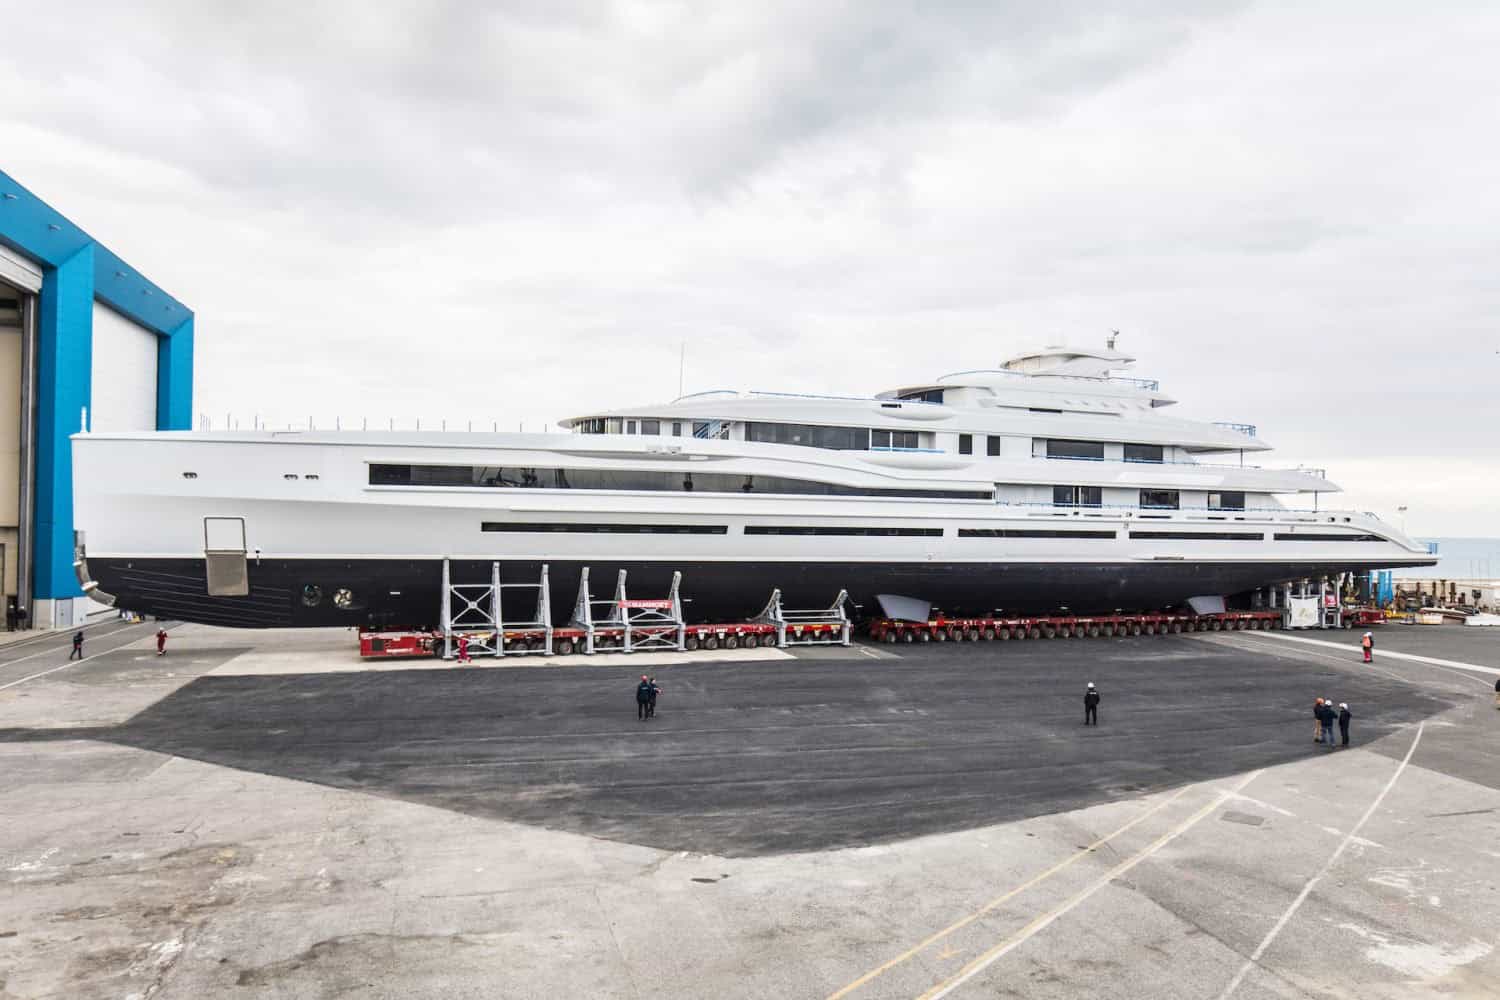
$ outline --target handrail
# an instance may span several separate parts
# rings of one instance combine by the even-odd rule
[[[1220,421],[1212,421],[1214,426],[1222,427],[1245,435],[1249,437],[1257,437],[1257,429],[1256,425],[1243,423]]]
[[[1077,461],[1119,461],[1125,464],[1162,465],[1214,469],[1246,469],[1282,473],[1301,473],[1327,480],[1327,470],[1309,467],[1277,468],[1251,464],[1221,463],[1211,463],[1180,460],[1116,459],[1055,455],[1032,455],[1034,459]]]
[[[1122,376],[1053,375],[1044,371],[1032,373],[1005,369],[972,369],[943,374],[937,377],[933,385],[941,385],[944,379],[956,378],[968,375],[999,375],[1018,378],[1043,377],[1077,381],[1101,383],[1119,383],[1132,385],[1151,391],[1160,391],[1159,380]]]
[[[901,452],[920,453],[947,454],[943,449],[916,447],[884,446],[870,446],[867,450],[873,452]]]
[[[997,498],[996,506],[1047,508],[1062,510],[1076,509],[1169,512],[1184,512],[1222,514],[1281,514],[1318,515],[1311,520],[1326,521],[1344,516],[1359,516],[1383,523],[1382,519],[1375,512],[1363,511],[1275,507],[1216,508],[1205,507],[1154,507],[1135,504],[1059,504],[1045,500],[1006,500]]]

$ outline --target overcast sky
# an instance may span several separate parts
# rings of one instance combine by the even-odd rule
[[[1414,535],[1500,535],[1500,85],[1500,8],[1492,3],[998,3],[827,2],[410,4],[62,3],[7,21],[0,67],[0,164],[197,312],[196,410],[213,418],[382,422],[540,428],[565,416],[676,396],[684,341],[687,391],[724,387],[863,393],[957,369],[987,366],[1043,341],[1100,344],[1111,327],[1190,416],[1257,423],[1277,463],[1322,465],[1349,493],[1331,501],[1395,516],[1403,503]]]

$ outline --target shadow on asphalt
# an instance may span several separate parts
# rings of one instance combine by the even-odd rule
[[[656,720],[637,722],[629,661],[618,669],[420,669],[393,672],[199,677],[116,728],[0,731],[0,741],[93,738],[245,770],[418,802],[458,812],[667,849],[740,856],[867,845],[1067,810],[1327,753],[1312,744],[1311,702],[1320,695],[1351,703],[1356,713],[1354,744],[1367,745],[1454,704],[1408,684],[1355,670],[1277,661],[1184,637],[1080,643],[907,647],[895,658],[665,666],[655,669],[664,690]],[[1099,728],[1083,728],[1082,693],[1089,680],[1103,692]]]

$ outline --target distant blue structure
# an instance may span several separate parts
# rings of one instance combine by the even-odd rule
[[[0,295],[8,304],[14,291],[20,320],[22,443],[16,553],[5,553],[18,577],[6,596],[14,597],[32,623],[45,626],[73,625],[84,607],[73,569],[73,503],[70,435],[80,430],[83,413],[94,413],[95,321],[101,306],[134,327],[120,327],[149,345],[149,339],[134,328],[156,335],[155,388],[155,430],[191,429],[194,326],[193,313],[11,177],[0,170]]]

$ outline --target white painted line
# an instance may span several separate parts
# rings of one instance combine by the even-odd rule
[[[1378,808],[1408,765],[1424,731],[1425,723],[1418,725],[1415,737],[1405,756],[1382,790],[1352,829],[1342,840],[1332,855],[1307,883],[1221,993],[1218,1000],[1226,1000],[1241,984],[1251,968],[1257,964],[1272,943],[1302,904],[1315,886],[1328,872]]]
[[[1110,870],[1057,907],[1035,919],[1013,935],[982,954],[954,975],[921,995],[920,1000],[938,1000],[983,971],[996,961],[1075,908],[1101,889],[1151,856],[1213,812],[1225,802],[1238,794],[1263,772],[1258,770],[1248,775],[1231,789],[1222,791],[1208,804],[1145,848]]]
[[[1124,824],[1035,876],[931,935],[901,954],[866,973],[828,996],[825,1000],[840,1000],[934,944],[985,916],[1013,898],[1057,874],[1078,861],[1093,854],[1111,841],[1172,804],[1189,791],[1191,786],[1186,786],[1132,818]]]
[[[31,680],[46,676],[118,650],[123,648],[150,636],[135,636],[124,643],[111,647],[99,653],[91,654],[76,660],[70,660],[61,665],[27,676],[0,686],[0,691],[17,686]],[[48,652],[56,653],[63,651],[60,649]],[[11,665],[6,663],[0,663],[0,667]]]
[[[54,648],[45,649],[39,652],[8,660],[0,660],[0,669],[18,664],[27,660],[45,656],[50,656],[62,651],[71,649],[70,643],[66,643]],[[50,633],[46,636],[39,636],[36,638],[52,638],[67,639],[71,633],[64,632]],[[129,630],[133,626],[127,625],[110,635]],[[3,656],[5,649],[11,647],[0,647],[0,656]],[[20,640],[19,642],[28,642],[32,640]]]
[[[1488,674],[1494,676],[1500,675],[1500,668],[1387,650],[1377,650],[1376,658],[1390,658],[1441,666]],[[1261,637],[1308,644],[1331,648],[1352,653],[1360,653],[1359,646],[1287,635],[1283,632],[1274,630],[1268,632],[1242,633]]]

